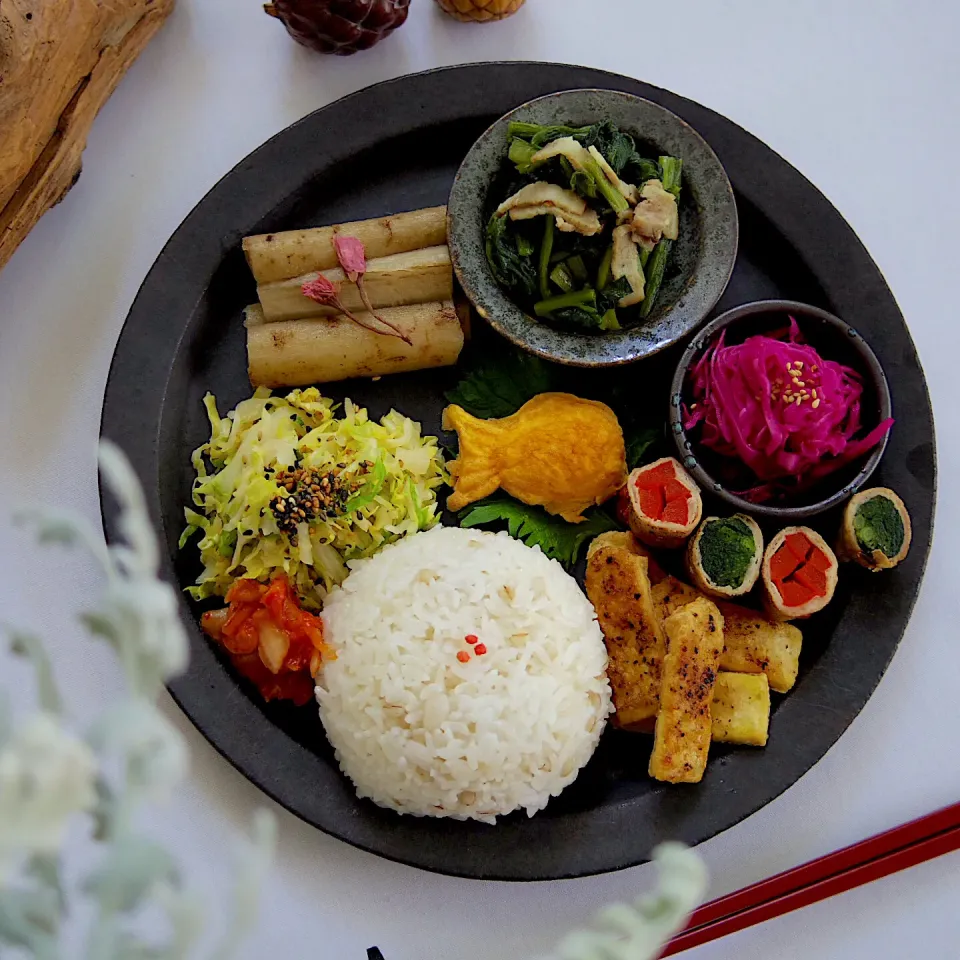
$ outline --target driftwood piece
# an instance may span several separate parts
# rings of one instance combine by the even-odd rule
[[[0,269],[44,212],[61,200],[79,176],[86,139],[96,115],[127,70],[172,9],[175,0],[0,0]]]

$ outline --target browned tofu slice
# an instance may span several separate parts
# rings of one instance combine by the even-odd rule
[[[652,598],[658,615],[662,621],[684,606],[705,595],[695,588],[672,576],[668,576],[652,588]]]
[[[721,601],[717,604],[725,619],[725,648],[721,664],[722,669],[740,673],[765,673],[771,689],[780,693],[787,693],[797,680],[803,633],[792,623],[768,621],[753,610]]]
[[[667,653],[663,660],[659,710],[656,722],[653,751],[650,759],[649,774],[656,779],[673,783],[693,783],[701,781],[705,769],[712,735],[711,705],[723,647],[723,617],[715,604],[705,598],[698,598],[667,617],[663,624],[667,642]]]
[[[655,585],[661,582],[667,575],[654,558],[649,548],[637,540],[631,531],[612,531],[599,535],[590,542],[587,554],[587,559],[598,549],[604,546],[614,546],[621,547],[638,556],[646,557],[648,561],[647,573],[650,584]]]
[[[609,661],[607,673],[611,685],[616,713],[615,721],[619,726],[635,728],[650,723],[657,714],[662,660],[665,650],[664,636],[653,607],[647,570],[648,559],[609,541],[592,550],[589,555],[586,573],[586,592],[595,608],[605,638]]]
[[[737,673],[721,671],[717,677],[711,709],[712,729],[712,741],[743,745],[762,746],[767,744],[770,713],[770,692],[767,676],[761,673]]]
[[[638,543],[630,531],[610,531],[597,536],[590,542],[587,552],[587,561],[601,548],[622,548],[638,556],[643,555],[638,548]]]
[[[720,669],[740,673],[764,673],[768,679],[770,688],[779,693],[786,693],[793,687],[798,674],[802,637],[801,631],[793,624],[772,622],[758,612],[733,603],[718,601],[717,605],[724,618],[725,647]],[[653,602],[661,622],[682,606],[703,595],[693,587],[669,575],[652,589]]]

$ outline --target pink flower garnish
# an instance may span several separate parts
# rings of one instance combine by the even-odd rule
[[[368,312],[378,321],[392,332],[377,330],[380,334],[397,336],[412,346],[410,338],[391,323],[375,312],[364,286],[363,278],[367,268],[364,244],[359,239],[345,235],[336,234],[332,240],[338,260],[348,280],[356,284],[361,299]]]
[[[366,272],[366,261],[364,245],[358,238],[337,234],[333,240],[337,257],[349,280],[356,283]]]
[[[381,330],[362,321],[342,304],[338,286],[322,274],[318,274],[315,278],[302,284],[301,291],[304,296],[324,306],[331,306],[358,325],[379,335],[396,336],[412,346],[412,340],[394,325],[376,314],[370,302],[363,285],[363,276],[366,271],[366,260],[364,247],[361,241],[353,237],[336,235],[333,240],[337,257],[348,280],[356,284],[362,301],[371,315],[389,330]]]
[[[324,306],[331,306],[359,326],[378,334],[385,335],[392,335],[363,322],[342,304],[340,299],[338,286],[320,273],[316,278],[302,284],[301,291],[304,296]]]
[[[319,304],[333,306],[342,311],[346,312],[339,302],[339,290],[335,284],[320,273],[316,278],[303,284],[301,290],[303,295]]]

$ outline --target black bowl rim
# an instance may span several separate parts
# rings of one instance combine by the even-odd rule
[[[702,489],[744,512],[782,520],[804,519],[818,515],[842,503],[860,489],[876,469],[887,447],[889,431],[870,453],[860,470],[849,482],[828,497],[810,504],[795,506],[778,506],[752,503],[736,495],[717,482],[701,464],[695,453],[695,448],[683,426],[681,398],[688,371],[694,360],[719,332],[745,317],[768,313],[783,313],[817,319],[843,332],[854,342],[878,396],[881,422],[892,415],[891,395],[885,372],[870,345],[856,329],[835,315],[821,308],[798,301],[771,299],[750,302],[736,306],[718,316],[697,333],[686,348],[678,364],[671,383],[668,419],[671,433],[684,466],[694,477]]]
[[[697,331],[726,290],[735,268],[739,250],[739,218],[734,191],[727,172],[716,153],[706,140],[690,123],[656,101],[624,91],[602,87],[581,87],[553,92],[523,102],[493,121],[477,138],[465,155],[455,175],[451,190],[451,197],[455,195],[463,174],[469,167],[477,145],[491,134],[496,126],[525,108],[542,101],[564,98],[576,94],[593,93],[646,104],[669,117],[697,140],[704,151],[714,159],[722,176],[721,185],[729,198],[732,215],[733,240],[725,275],[703,302],[697,319],[679,333],[658,340],[651,349],[640,348],[628,346],[616,356],[605,358],[595,356],[579,358],[561,354],[551,349],[534,345],[505,325],[487,303],[482,302],[462,267],[462,251],[456,237],[448,202],[447,234],[452,263],[458,282],[474,308],[491,327],[517,347],[549,361],[568,366],[591,368],[621,366],[654,356],[676,344]],[[626,329],[618,336],[591,337],[606,343],[621,341],[629,346],[631,329]],[[512,309],[526,313],[503,293],[503,298]],[[568,333],[565,337],[578,337]]]

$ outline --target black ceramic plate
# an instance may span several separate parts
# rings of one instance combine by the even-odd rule
[[[592,87],[619,89],[661,103],[698,129],[723,161],[737,195],[741,229],[740,251],[733,277],[716,311],[756,298],[790,298],[819,305],[846,319],[871,341],[889,377],[897,423],[875,482],[897,489],[913,514],[914,542],[910,557],[896,570],[880,575],[845,567],[838,596],[824,614],[806,624],[801,676],[793,692],[776,702],[766,749],[716,749],[701,785],[671,788],[646,778],[647,744],[611,730],[577,782],[536,817],[510,816],[496,826],[403,817],[357,800],[349,783],[340,775],[314,709],[262,704],[192,626],[190,671],[171,685],[171,693],[203,734],[244,774],[283,805],[322,829],[368,851],[427,869],[476,878],[526,880],[570,877],[623,868],[645,860],[656,843],[671,838],[695,844],[737,823],[781,793],[823,756],[865,704],[896,649],[918,591],[931,535],[935,480],[933,426],[925,382],[904,320],[878,270],[847,224],[810,183],[762,143],[713,111],[655,87],[595,70],[548,64],[514,63],[465,66],[405,77],[360,92],[311,115],[283,132],[238,165],[193,211],[160,254],[132,308],[117,345],[104,402],[103,433],[125,448],[145,486],[150,510],[162,534],[164,575],[185,585],[198,573],[194,550],[178,556],[177,543],[191,482],[189,454],[208,434],[200,398],[211,389],[225,411],[248,394],[240,310],[256,296],[239,247],[245,234],[349,220],[442,203],[466,149],[493,120],[523,101],[561,89]],[[444,388],[457,376],[454,370],[335,385],[379,416],[392,405],[437,432]],[[671,351],[621,370],[627,384],[656,399],[656,416],[665,419],[669,380],[677,356]],[[117,536],[113,504],[103,504],[107,535]],[[194,625],[199,611],[184,600],[182,616]],[[817,523],[826,531],[838,519],[825,514]]]

